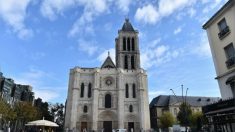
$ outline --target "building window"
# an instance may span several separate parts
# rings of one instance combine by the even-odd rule
[[[124,60],[124,69],[128,69],[128,57],[129,56],[125,55]]]
[[[129,98],[129,88],[128,84],[125,85],[125,89],[126,93],[125,91],[126,94],[126,98]]]
[[[126,48],[126,38],[124,36],[123,41],[123,49],[125,52]]]
[[[127,50],[130,51],[130,38],[128,38],[127,41]]]
[[[105,97],[105,108],[111,108],[111,95],[110,94],[106,94]]]
[[[133,106],[131,104],[129,107],[129,112],[133,112]]]
[[[134,52],[135,48],[135,41],[133,37],[132,39],[132,49]]]
[[[91,96],[92,85],[93,84],[89,83],[88,88],[88,98],[92,97]]]
[[[227,25],[225,18],[224,18],[218,23],[218,27],[220,32],[218,34],[219,38],[221,39],[225,37],[225,35],[228,35],[226,34],[230,32],[228,31],[230,31],[228,26]]]
[[[229,68],[235,64],[235,51],[232,43],[230,44],[224,48],[227,59],[226,64],[228,68]]]
[[[133,98],[136,98],[136,87],[134,83],[132,86],[133,96]]]
[[[83,112],[86,113],[87,113],[88,109],[86,105],[83,107]]]
[[[83,98],[84,96],[84,83],[82,83],[81,86],[81,90],[80,97]]]
[[[131,56],[131,69],[135,69],[135,61],[134,56]]]

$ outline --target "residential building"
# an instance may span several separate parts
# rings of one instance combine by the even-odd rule
[[[221,98],[217,97],[209,97],[191,96],[185,96],[187,97],[168,95],[159,95],[152,100],[150,104],[150,108],[151,126],[152,128],[157,129],[159,128],[159,119],[165,111],[166,112],[170,112],[177,120],[177,115],[179,111],[179,108],[183,101],[190,105],[192,112],[201,112],[202,110],[202,106],[216,102]]]
[[[16,102],[21,101],[33,102],[34,98],[34,93],[32,91],[32,87],[28,85],[26,85],[16,84],[13,79],[4,77],[3,75],[4,74],[0,72],[0,97],[2,98],[8,103],[12,105]]]
[[[223,100],[213,104],[203,107],[203,111],[208,118],[211,131],[235,131],[235,48],[234,50],[235,42],[235,0],[230,0],[218,11],[203,25],[203,29],[207,30],[207,34],[210,46],[216,72],[216,78],[218,82],[220,90],[221,95]]]
[[[150,130],[149,104],[148,99],[147,74],[145,70],[140,67],[140,56],[138,31],[134,29],[132,25],[128,19],[126,19],[121,30],[118,31],[118,37],[115,39],[116,59],[115,65],[109,54],[101,67],[91,68],[86,68],[76,67],[70,70],[68,92],[66,104],[65,129],[80,131],[99,131],[110,132],[114,129],[124,129],[136,131]]]

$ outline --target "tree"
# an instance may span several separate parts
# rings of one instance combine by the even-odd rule
[[[19,102],[15,104],[14,111],[16,112],[17,118],[15,125],[15,128],[20,128],[22,129],[25,123],[26,123],[33,120],[39,119],[39,114],[36,108],[37,107],[32,106],[32,104],[28,102]]]
[[[160,118],[160,127],[164,129],[168,129],[168,127],[170,127],[175,123],[175,119],[171,113],[169,112],[164,112],[162,116]]]
[[[196,131],[199,131],[201,128],[202,124],[203,116],[202,112],[193,112],[190,118],[191,123],[191,127],[196,129]]]
[[[4,128],[4,125],[8,124],[9,121],[11,121],[15,120],[16,116],[16,113],[15,112],[8,103],[1,98],[0,99],[0,117],[1,115],[0,120],[0,129],[1,131],[3,126]]]
[[[180,125],[181,125],[186,127],[190,125],[190,118],[192,114],[192,109],[191,111],[190,105],[184,102],[180,105],[179,109],[180,109],[178,114],[177,117],[178,121],[179,119]]]
[[[62,104],[57,103],[55,104],[51,104],[50,107],[50,114],[53,118],[55,122],[59,125],[58,131],[63,131],[64,117],[64,105]]]

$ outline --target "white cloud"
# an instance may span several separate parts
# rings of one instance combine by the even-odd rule
[[[116,3],[119,9],[126,14],[127,13],[129,12],[129,5],[130,5],[132,0],[117,0]]]
[[[58,88],[52,87],[46,87],[48,88],[38,89],[33,90],[35,93],[35,98],[40,98],[44,101],[49,101],[54,99],[58,97],[59,97],[59,93],[56,93],[55,90],[52,89],[57,89],[58,91]]]
[[[12,27],[14,33],[17,33],[19,38],[24,39],[33,35],[33,31],[25,26],[24,21],[26,17],[26,10],[28,6],[31,1],[29,0],[6,0],[0,0],[0,16],[8,25]]]
[[[174,30],[174,33],[175,35],[181,32],[182,30],[181,26],[180,28],[179,26],[178,28]]]
[[[219,5],[222,1],[223,0],[213,0],[215,1],[205,2],[206,5],[207,3],[207,5],[202,11],[203,13],[207,13],[211,10],[212,10]],[[203,1],[202,0],[202,2],[203,2]]]
[[[190,16],[191,17],[195,16],[196,12],[197,11],[193,8],[190,8],[188,11],[188,13]]]
[[[149,99],[150,102],[151,100],[159,95],[165,94],[167,92],[163,91],[149,91],[148,93]]]
[[[63,87],[53,87],[46,85],[44,80],[49,80],[47,79],[53,80],[55,79],[52,75],[48,73],[38,69],[32,68],[30,68],[29,71],[23,73],[17,76],[13,77],[14,81],[18,84],[29,85],[33,87],[33,90],[32,90],[35,94],[35,98],[39,98],[38,97],[42,98],[43,101],[49,101],[54,99],[58,97],[59,97],[61,91],[65,90],[65,88]],[[52,89],[56,89],[56,91],[54,90]]]
[[[81,16],[77,19],[70,30],[68,35],[70,36],[74,36],[77,34],[81,34],[83,35],[85,33],[89,34],[93,34],[93,26],[92,22],[94,18],[95,17],[102,13],[103,13],[108,9],[108,5],[107,0],[44,0],[42,3],[40,10],[41,10],[41,14],[45,17],[51,19],[49,20],[54,20],[56,19],[58,15],[62,15],[65,11],[75,7],[78,8],[82,7],[83,8],[83,12]]]
[[[84,10],[82,15],[76,21],[73,25],[69,32],[69,36],[75,36],[77,34],[83,34],[84,36],[84,32],[86,34],[93,34],[94,32],[93,26],[92,22],[94,18],[95,17],[102,13],[103,13],[108,9],[107,4],[105,0],[92,0],[88,1],[80,3],[81,4],[84,6]]]
[[[153,5],[150,4],[141,8],[138,8],[135,15],[135,19],[138,21],[143,21],[145,23],[151,24],[155,24],[159,19],[159,14],[156,9],[155,9]]]
[[[98,48],[99,47],[95,46],[95,42],[93,41],[88,41],[81,39],[79,39],[78,42],[78,46],[79,50],[86,52],[89,56],[93,55],[97,50]]]
[[[196,0],[173,0],[175,1],[169,0],[160,0],[159,3],[159,12],[161,15],[162,16],[166,16],[170,15],[174,12],[178,10],[183,9],[183,8],[191,5],[196,2],[194,1]]]
[[[105,50],[99,55],[97,59],[102,63],[104,62],[108,55],[108,51],[110,54],[110,56],[114,63],[115,63],[115,49],[114,48],[110,48],[112,49]]]
[[[138,8],[135,15],[135,19],[138,21],[143,21],[144,23],[153,24],[154,24],[160,20],[161,18],[166,17],[177,11],[189,6],[193,5],[194,4],[196,0],[173,0],[175,1],[169,0],[159,0],[159,4],[158,8],[154,7],[152,4],[148,4],[148,5],[141,7],[143,8]]]
[[[197,46],[192,48],[193,50],[192,49],[193,54],[195,54],[201,57],[207,57],[205,58],[211,57],[211,52],[208,40],[207,41],[207,37],[205,33],[201,35],[201,39],[199,45],[195,45]]]
[[[88,34],[93,34],[94,32],[92,21],[93,21],[94,14],[91,12],[85,12],[80,18],[76,20],[76,21],[73,25],[69,32],[69,36],[75,36],[77,34],[81,35]]]
[[[75,1],[77,0],[44,0],[41,5],[40,10],[41,14],[45,17],[50,19],[51,20],[55,20],[57,16],[57,14],[63,14],[63,11],[68,9],[72,7],[73,6],[75,6],[77,2]]]
[[[141,53],[142,53],[140,57],[141,59],[141,63],[143,68],[147,69],[152,67],[154,66],[158,66],[162,64],[166,63],[176,58],[180,55],[181,51],[182,50],[177,49],[173,49],[166,45],[161,44],[156,44],[153,46],[150,42],[150,46],[145,47]],[[159,43],[161,41],[157,42]],[[153,43],[155,40],[152,42]]]

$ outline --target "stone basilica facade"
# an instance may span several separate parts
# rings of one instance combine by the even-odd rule
[[[126,19],[121,30],[118,31],[118,36],[115,40],[116,56],[116,63],[114,64],[110,56],[108,56],[100,68],[86,68],[76,67],[70,70],[68,94],[67,99],[66,106],[65,125],[65,129],[77,131],[97,131],[112,132],[113,129],[126,129],[129,131],[139,132],[141,130],[150,130],[150,125],[149,108],[148,93],[147,76],[146,71],[140,68],[140,54],[138,36],[138,31],[134,29],[128,19]]]

